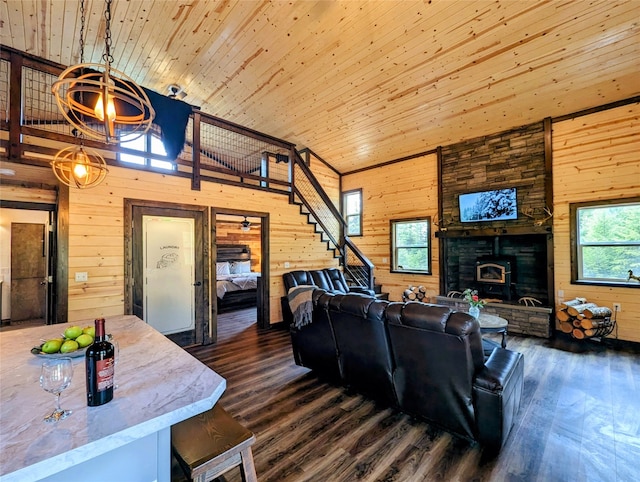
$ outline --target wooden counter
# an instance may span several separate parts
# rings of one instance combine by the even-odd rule
[[[40,344],[40,340],[59,336],[68,325],[53,325],[0,332],[0,482],[29,480],[66,481],[75,480],[170,481],[170,426],[210,408],[215,404],[226,388],[225,380],[137,317],[131,315],[106,318],[106,331],[119,341],[120,353],[115,375],[118,387],[111,402],[98,407],[88,407],[86,403],[84,357],[73,358],[74,373],[71,385],[61,395],[61,406],[74,411],[69,417],[54,424],[46,424],[42,418],[54,408],[55,397],[39,387],[40,366],[43,359],[30,353],[30,348]],[[74,324],[82,327],[93,325],[93,320]]]

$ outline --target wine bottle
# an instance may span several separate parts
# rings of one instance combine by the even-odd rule
[[[95,320],[95,336],[94,343],[87,348],[85,358],[87,402],[88,406],[97,406],[105,404],[113,399],[114,359],[114,347],[107,339],[105,332],[105,318],[100,318]]]

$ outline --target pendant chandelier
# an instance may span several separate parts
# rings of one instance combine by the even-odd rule
[[[51,164],[54,173],[58,180],[68,186],[82,189],[96,186],[104,180],[108,171],[106,162],[100,154],[90,149],[85,148],[82,143],[78,146],[71,146],[61,150],[55,156]]]
[[[72,66],[62,72],[52,87],[52,92],[62,114],[76,131],[87,137],[109,143],[119,143],[125,135],[127,140],[132,140],[143,135],[148,131],[155,116],[154,110],[146,93],[135,81],[125,74],[111,67],[114,59],[111,53],[112,47],[111,28],[111,0],[105,0],[105,50],[102,58],[105,64],[91,63],[84,63],[84,37],[85,17],[84,0],[81,0],[80,64]]]

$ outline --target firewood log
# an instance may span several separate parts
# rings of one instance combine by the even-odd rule
[[[598,306],[594,308],[589,308],[585,309],[583,313],[586,318],[603,318],[612,316],[612,311],[608,307],[602,306]]]
[[[585,336],[585,331],[579,328],[574,328],[572,331],[572,336],[577,339],[583,339],[587,336]]]
[[[605,326],[609,326],[612,323],[610,319],[600,319],[596,318],[590,319],[591,318],[586,318],[581,321],[581,327],[585,329],[593,329]]]
[[[574,328],[571,322],[560,322],[560,328],[561,332],[569,334],[570,332],[571,334]]]
[[[575,317],[583,313],[585,309],[595,308],[598,306],[594,303],[583,303],[585,304],[576,305],[567,307],[567,312],[571,315]]]
[[[556,315],[557,319],[562,322],[565,321],[569,321],[571,320],[571,316],[567,313],[566,309],[563,309],[558,311],[557,310]]]
[[[586,298],[575,298],[574,300],[570,300],[560,304],[564,308],[568,308],[569,306],[573,306],[583,304],[587,302]]]

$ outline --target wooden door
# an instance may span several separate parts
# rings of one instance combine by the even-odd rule
[[[169,304],[174,302],[172,294],[183,301],[185,292],[190,292],[193,323],[187,323],[188,320],[179,320],[180,331],[176,331],[171,327],[165,330],[168,337],[182,346],[207,343],[210,338],[209,331],[208,294],[209,290],[208,271],[204,269],[208,264],[208,243],[205,236],[208,229],[207,208],[151,202],[126,200],[126,210],[131,213],[130,218],[131,227],[130,240],[124,242],[132,247],[127,251],[126,262],[126,274],[131,277],[131,286],[130,307],[132,313],[146,321],[150,321],[145,307],[149,294],[145,287],[149,286],[148,271],[145,267],[145,250],[149,245],[145,241],[145,218],[154,218],[169,222],[173,219],[188,219],[193,221],[193,241],[190,247],[193,257],[193,279],[188,287],[184,285],[184,280],[180,278],[184,286],[165,286],[163,292],[166,298],[162,303]],[[163,265],[175,258],[177,248],[180,243],[169,242],[166,246],[160,244],[158,249],[166,248],[167,253],[171,252],[174,256],[160,261]]]
[[[46,313],[47,275],[46,271],[47,263],[47,249],[45,241],[46,228],[45,224],[19,223],[11,223],[11,321],[42,319],[44,324]]]

